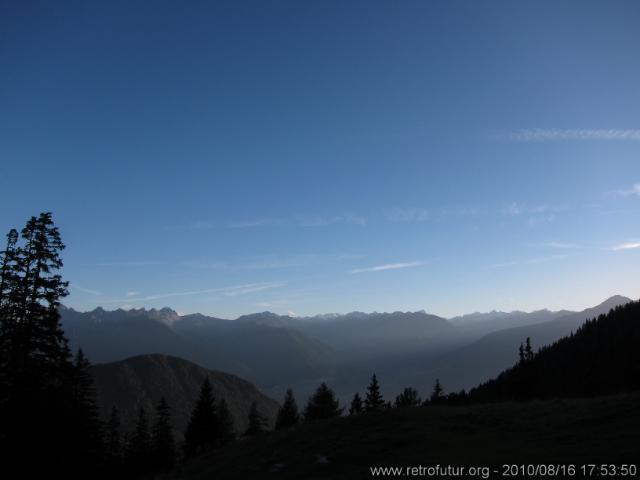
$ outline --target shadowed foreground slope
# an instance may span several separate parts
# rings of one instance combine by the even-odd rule
[[[456,465],[499,466],[504,463],[631,463],[640,458],[640,395],[634,394],[585,400],[556,400],[453,407],[424,407],[394,410],[303,425],[293,431],[272,433],[260,438],[239,442],[218,452],[212,452],[185,464],[169,478],[192,479],[235,479],[258,478],[289,479],[329,478],[336,479],[370,478],[368,466]],[[318,456],[326,457],[328,463],[318,462]]]

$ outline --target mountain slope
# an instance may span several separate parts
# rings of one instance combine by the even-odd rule
[[[472,477],[479,478],[495,478],[491,470],[505,464],[620,464],[637,462],[640,439],[640,394],[585,400],[561,400],[444,407],[407,408],[305,424],[291,431],[270,433],[264,437],[233,444],[218,452],[210,452],[181,466],[168,478],[185,480],[278,478],[283,480],[316,479],[350,480],[374,478],[369,468],[376,466],[485,466],[487,471]],[[408,478],[409,475],[379,475],[380,478]],[[430,476],[437,478],[455,478],[440,474]]]
[[[442,357],[425,375],[432,382],[438,377],[449,391],[472,387],[495,376],[501,371],[511,366],[517,359],[519,345],[529,336],[534,349],[550,344],[576,331],[586,320],[608,312],[611,308],[628,303],[630,299],[620,296],[615,296],[594,307],[558,318],[548,322],[501,330],[487,335],[467,346],[450,352]]]
[[[631,302],[584,323],[575,334],[564,338],[540,350],[533,359],[520,362],[502,373],[496,378],[472,390],[469,395],[472,400],[495,401],[521,398],[571,396],[592,396],[640,390],[640,357],[637,352],[640,347],[640,302]]]
[[[122,417],[123,425],[134,425],[140,407],[144,407],[148,414],[152,415],[159,399],[164,396],[172,409],[172,420],[177,433],[182,434],[186,427],[193,406],[198,396],[202,383],[207,376],[210,380],[216,400],[225,399],[234,418],[236,429],[241,433],[246,427],[248,413],[252,402],[256,402],[260,411],[272,421],[277,413],[278,405],[275,401],[265,396],[252,384],[236,376],[216,371],[208,370],[195,364],[176,357],[155,354],[138,356],[116,362],[94,365],[93,370],[96,381],[96,389],[103,414],[107,419],[112,406],[116,406]]]
[[[496,311],[485,313],[475,313],[451,318],[449,320],[453,325],[466,332],[481,336],[498,330],[536,324],[550,321],[576,312],[568,311],[569,310],[554,311],[544,309],[531,312],[514,311],[510,312],[502,312]]]

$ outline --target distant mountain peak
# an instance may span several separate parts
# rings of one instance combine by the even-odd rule
[[[605,307],[613,308],[617,306],[626,304],[633,301],[629,298],[621,295],[613,295],[605,300],[600,304],[592,308],[596,309],[601,308],[607,308]]]

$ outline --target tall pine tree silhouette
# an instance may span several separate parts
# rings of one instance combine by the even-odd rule
[[[418,394],[417,390],[411,387],[407,387],[396,397],[394,406],[397,408],[414,407],[421,405],[421,400]]]
[[[218,444],[223,446],[231,442],[235,439],[236,435],[233,418],[226,402],[224,398],[219,401],[217,412],[217,428]]]
[[[265,432],[267,429],[267,419],[258,410],[256,402],[252,402],[248,416],[248,426],[245,432],[245,436],[255,436]]]
[[[299,423],[300,417],[296,401],[292,389],[287,389],[282,406],[279,410],[277,417],[275,426],[276,430],[290,428]]]
[[[363,402],[358,392],[356,392],[351,402],[349,410],[349,415],[357,415],[363,413],[364,408],[363,406]]]
[[[439,404],[443,402],[444,400],[444,391],[438,378],[436,381],[430,399],[430,403],[435,404]]]
[[[104,449],[103,426],[100,416],[91,365],[81,349],[78,349],[70,374],[70,385],[72,402],[67,405],[71,408],[69,414],[73,419],[69,427],[76,430],[71,437],[72,443],[68,446],[78,453],[79,463],[83,469],[88,469],[98,464],[103,460]]]
[[[171,422],[171,413],[170,408],[164,396],[163,395],[157,405],[155,419],[152,430],[152,450],[154,465],[156,469],[165,470],[169,470],[174,466],[176,459],[176,453],[175,444]]]
[[[185,434],[184,452],[186,456],[191,456],[209,447],[215,446],[217,441],[217,422],[216,407],[211,384],[208,378],[205,378],[201,387],[200,395],[192,412]]]
[[[113,472],[119,469],[121,464],[123,451],[122,450],[121,421],[119,412],[114,405],[111,410],[110,416],[106,426],[105,451],[106,460],[108,469]]]
[[[367,389],[367,394],[365,400],[365,412],[372,412],[379,411],[385,408],[385,402],[380,391],[378,380],[376,374],[374,373],[370,384]]]
[[[74,456],[83,454],[87,461],[99,458],[100,431],[91,397],[92,382],[85,359],[74,364],[60,324],[59,307],[61,298],[67,295],[68,282],[63,281],[59,273],[63,265],[60,254],[65,247],[49,213],[43,213],[36,217],[31,217],[18,235],[16,230],[11,230],[7,236],[7,244],[0,258],[0,375],[0,449],[8,460],[4,466],[7,470],[15,469],[25,475],[58,472],[64,471],[67,476],[80,476],[85,465]]]
[[[150,432],[148,418],[145,409],[141,407],[139,410],[138,419],[134,431],[129,440],[126,453],[126,464],[129,471],[135,475],[140,475],[151,470],[153,466],[153,460],[152,440]]]
[[[304,410],[304,420],[307,421],[321,420],[328,419],[340,416],[343,410],[340,406],[334,392],[323,382],[309,399]]]

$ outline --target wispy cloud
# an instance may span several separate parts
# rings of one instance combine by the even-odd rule
[[[553,241],[549,241],[551,242],[545,242],[538,245],[538,246],[543,248],[562,249],[577,249],[581,248],[581,246],[577,244],[573,243],[569,243]]]
[[[640,129],[545,129],[537,128],[535,129],[525,129],[509,133],[504,137],[509,140],[515,141],[526,142],[565,141],[593,140],[598,141],[605,140],[628,141],[640,141]]]
[[[286,226],[309,227],[325,227],[338,224],[364,226],[367,222],[365,217],[358,214],[348,212],[335,215],[325,215],[303,214],[295,215],[288,217],[275,218],[273,217],[253,219],[232,223],[228,225],[231,228],[245,228],[268,227]]]
[[[262,218],[260,219],[255,219],[237,222],[231,223],[228,228],[253,228],[257,227],[280,226],[286,223],[284,219],[272,218]]]
[[[166,262],[156,261],[115,261],[111,262],[102,262],[82,265],[88,267],[112,267],[117,268],[138,267],[153,266],[162,265],[166,265]]]
[[[284,285],[283,283],[266,283],[262,284],[252,284],[234,287],[223,291],[223,295],[232,297],[261,291],[280,287]]]
[[[640,197],[640,183],[635,183],[635,184],[631,186],[631,188],[617,190],[611,193],[618,196],[636,196]]]
[[[490,265],[491,268],[501,268],[519,266],[531,266],[554,261],[566,259],[569,255],[550,255],[552,256],[538,257],[522,260],[511,261],[502,263],[498,263]]]
[[[385,217],[388,221],[402,223],[417,223],[429,220],[430,216],[429,210],[425,208],[414,208],[410,207],[408,208],[395,208],[388,210],[384,213]]]
[[[242,295],[268,289],[280,287],[285,283],[272,283],[255,283],[216,288],[176,292],[171,292],[149,295],[141,297],[127,297],[124,301],[131,303],[135,303],[168,298],[202,295],[216,293],[228,296],[233,296]],[[120,303],[124,300],[120,299],[104,303]]]
[[[130,292],[126,292],[125,296],[127,297],[131,297],[138,296],[140,293],[136,291],[128,291]]]
[[[355,274],[369,272],[374,272],[408,268],[417,267],[425,264],[421,261],[411,261],[413,262],[396,263],[390,264],[386,264],[382,265],[356,269],[350,271],[351,274]]]
[[[384,219],[390,222],[399,223],[421,223],[429,221],[436,221],[445,220],[453,218],[456,219],[481,216],[491,212],[487,207],[479,205],[441,205],[439,206],[433,206],[429,208],[421,207],[397,207],[385,210],[383,212]]]
[[[71,284],[70,287],[72,290],[76,290],[92,295],[98,296],[102,296],[103,292],[95,290],[82,287],[76,284]]]
[[[624,243],[613,246],[609,249],[612,251],[630,250],[635,249],[639,249],[640,247],[640,242],[627,242],[629,243]]]
[[[531,205],[527,205],[515,202],[511,202],[502,207],[502,213],[509,216],[530,215],[542,215],[555,213],[567,210],[569,208],[565,205],[549,205],[545,204]]]

